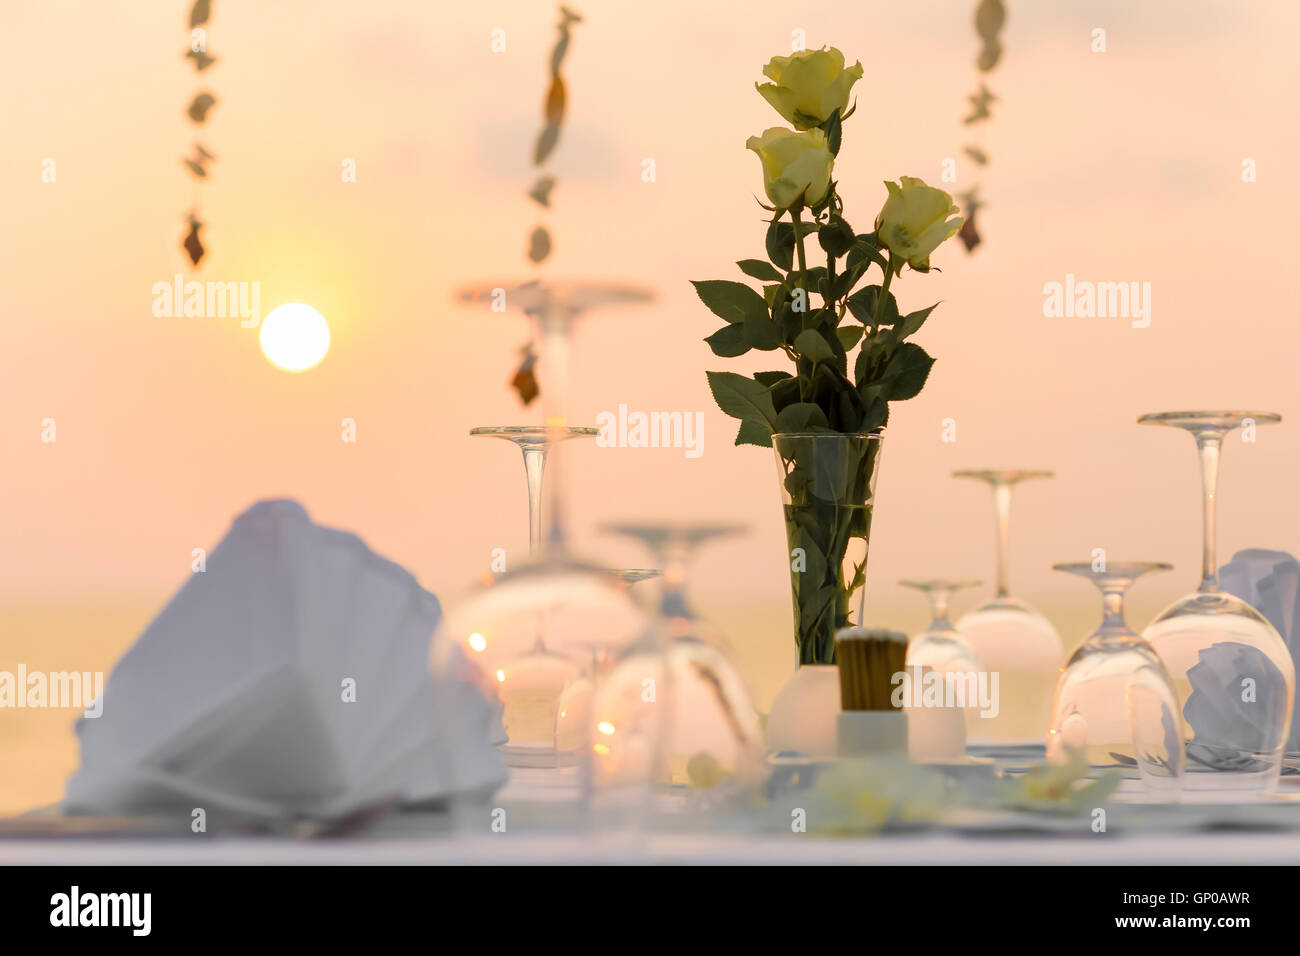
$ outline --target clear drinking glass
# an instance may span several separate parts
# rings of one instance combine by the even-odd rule
[[[692,636],[725,647],[725,640],[716,630],[700,619],[686,598],[687,569],[696,552],[706,542],[734,535],[746,530],[743,525],[699,522],[666,522],[662,523],[617,523],[604,525],[601,531],[635,538],[646,546],[663,570],[662,592],[659,613],[667,622],[671,634],[676,637]]]
[[[1008,543],[1012,489],[1023,480],[1053,477],[1050,471],[1012,470],[971,470],[954,472],[954,476],[987,482],[993,491],[997,529],[997,591],[995,597],[957,621],[957,629],[963,634],[985,671],[998,673],[1000,701],[997,716],[979,721],[980,739],[972,742],[1016,743],[1043,743],[1048,727],[1052,694],[1063,652],[1059,636],[1047,618],[1023,601],[1011,595],[1008,582]]]
[[[1243,411],[1149,413],[1140,417],[1138,423],[1179,427],[1191,433],[1197,443],[1203,491],[1203,538],[1201,583],[1196,591],[1176,601],[1149,624],[1142,634],[1160,656],[1173,681],[1182,712],[1188,790],[1269,791],[1277,784],[1293,703],[1295,673],[1290,652],[1274,627],[1254,608],[1219,587],[1215,548],[1215,507],[1220,456],[1224,437],[1238,427],[1280,422],[1277,413]]]
[[[578,317],[591,310],[653,302],[654,294],[650,289],[630,284],[557,279],[533,280],[522,282],[480,283],[460,290],[459,297],[462,302],[478,305],[495,313],[508,309],[520,310],[532,320],[538,358],[537,375],[539,382],[544,434],[558,441],[566,430],[586,434],[586,429],[569,429],[570,348]],[[540,525],[542,508],[540,469],[539,464],[536,501],[537,541],[545,539],[549,548],[562,549],[565,545],[565,476],[562,469],[547,482],[545,527]]]
[[[1138,577],[1152,571],[1170,570],[1171,565],[1151,562],[1101,563],[1056,563],[1054,569],[1089,578],[1102,593],[1103,617],[1100,627],[1082,642],[1062,670],[1055,689],[1047,747],[1048,761],[1065,763],[1082,758],[1094,771],[1115,770],[1128,779],[1140,779],[1148,795],[1161,800],[1176,800],[1181,790],[1184,769],[1182,729],[1176,694],[1163,664],[1148,642],[1129,629],[1123,615],[1123,595]]]
[[[580,437],[594,437],[600,432],[596,427],[542,426],[486,426],[471,429],[470,436],[501,438],[512,442],[522,451],[528,490],[530,555],[534,560],[540,556],[543,546],[543,483],[549,450],[554,444]]]
[[[921,590],[929,600],[932,620],[924,630],[913,636],[908,645],[906,660],[906,667],[928,667],[941,674],[950,682],[960,681],[963,692],[964,714],[969,736],[977,736],[980,707],[977,694],[973,696],[968,692],[979,687],[970,683],[970,674],[978,680],[980,668],[977,656],[965,638],[949,619],[949,603],[951,596],[956,590],[980,585],[979,580],[907,579],[899,582],[903,586]]]
[[[627,584],[617,573],[553,555],[540,562],[522,564],[501,575],[447,612],[434,638],[430,663],[435,675],[450,674],[474,684],[497,705],[503,730],[494,741],[513,766],[555,766],[557,707],[566,688],[585,674],[595,677],[590,662],[639,641],[652,626],[654,618],[630,595]],[[585,751],[585,736],[572,746],[580,757]]]
[[[669,638],[656,642],[640,642],[621,654],[601,679],[592,696],[593,781],[596,786],[617,787],[624,781],[652,780],[659,785],[687,786],[697,790],[711,790],[724,786],[751,786],[763,777],[762,734],[757,711],[736,666],[721,649],[694,638]]]
[[[951,596],[956,590],[980,585],[978,580],[906,579],[899,582],[903,586],[921,590],[929,600],[932,619],[927,628],[913,637],[908,646],[906,666],[928,666],[941,673],[956,673],[977,672],[979,668],[978,658],[965,638],[949,620],[948,607]]]

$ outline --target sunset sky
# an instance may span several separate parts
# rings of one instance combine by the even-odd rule
[[[208,44],[219,63],[198,76],[186,62],[188,4],[6,0],[0,21],[0,517],[0,668],[90,636],[48,623],[67,609],[137,609],[140,625],[187,576],[194,547],[213,548],[237,513],[264,496],[297,497],[319,522],[356,531],[450,603],[470,586],[497,546],[522,559],[528,542],[522,465],[512,447],[467,437],[471,426],[539,422],[507,388],[527,322],[454,301],[464,283],[543,276],[635,281],[657,290],[653,306],[591,313],[577,331],[571,389],[575,425],[617,408],[705,413],[703,455],[689,460],[680,449],[565,448],[574,539],[579,550],[614,566],[645,565],[646,553],[594,530],[605,521],[695,518],[746,523],[753,530],[701,554],[691,592],[730,637],[767,696],[793,664],[783,533],[770,450],[732,446],[736,425],[711,404],[704,370],[777,368],[772,355],[718,360],[701,340],[717,326],[687,280],[740,277],[733,260],[763,255],[759,164],[744,140],[781,121],[752,87],[769,57],[789,53],[794,29],[866,67],[835,171],[850,223],[869,231],[888,179],[912,174],[957,193],[979,181],[984,245],[969,257],[954,241],[933,257],[942,273],[904,275],[895,288],[905,310],[944,301],[917,338],[938,361],[924,393],[895,409],[885,442],[868,581],[877,623],[913,630],[924,621],[919,598],[895,582],[924,574],[992,578],[992,515],[987,489],[949,477],[954,468],[1049,467],[1058,478],[1023,486],[1014,507],[1012,588],[1035,604],[1088,622],[1097,600],[1087,584],[1049,570],[1103,546],[1114,559],[1170,560],[1177,570],[1138,586],[1135,624],[1195,583],[1200,533],[1192,441],[1180,432],[1137,427],[1138,413],[1181,408],[1265,408],[1285,416],[1251,443],[1228,442],[1220,495],[1221,559],[1246,546],[1300,550],[1294,478],[1300,459],[1294,284],[1300,5],[1281,2],[1009,2],[1002,64],[985,78],[975,68],[974,2],[584,1],[566,66],[570,113],[551,167],[559,179],[548,214],[525,198],[557,13],[544,1],[214,0]],[[262,314],[284,301],[312,304],[330,323],[333,347],[318,368],[294,376],[271,367],[237,319],[155,318],[152,285],[188,271],[179,244],[196,197],[210,250],[196,278],[260,283]],[[1044,316],[1045,283],[1085,280],[1151,283],[1152,322]],[[218,159],[197,191],[180,163],[196,136],[183,110],[201,87],[219,98],[200,136]],[[528,231],[544,221],[555,235],[555,256],[539,270],[524,259]],[[982,78],[1000,99],[977,132],[960,122]],[[992,157],[981,171],[961,151],[970,142]],[[341,441],[342,419],[356,420],[357,442]],[[956,159],[957,183],[939,182],[947,158]],[[491,51],[492,29],[505,29],[506,52]],[[943,419],[955,419],[957,441],[941,442]],[[41,442],[45,418],[56,420],[57,442]],[[1106,30],[1106,52],[1091,51],[1095,28]],[[657,181],[642,182],[643,159],[654,159]],[[44,159],[56,161],[56,182],[41,181]],[[356,183],[339,174],[355,158]]]

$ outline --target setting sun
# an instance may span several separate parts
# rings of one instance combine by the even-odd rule
[[[259,337],[262,350],[268,360],[279,369],[292,372],[304,371],[313,367],[324,357],[330,347],[330,332],[328,324],[322,315],[310,305],[291,303],[276,307],[262,322]]]

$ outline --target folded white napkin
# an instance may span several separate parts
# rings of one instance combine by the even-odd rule
[[[1220,569],[1220,584],[1223,589],[1248,603],[1268,619],[1284,640],[1294,661],[1300,661],[1300,647],[1297,642],[1297,626],[1300,622],[1300,561],[1285,552],[1262,549],[1246,549],[1236,553],[1231,561]],[[1300,709],[1293,709],[1292,720],[1285,750],[1291,753],[1300,752]]]
[[[489,793],[505,781],[505,766],[490,740],[500,733],[498,712],[473,686],[449,678],[433,683],[427,665],[429,644],[440,617],[439,602],[400,567],[375,555],[354,535],[314,525],[295,501],[265,501],[242,513],[201,571],[194,573],[116,666],[105,686],[103,716],[78,720],[83,766],[69,781],[63,809],[70,814],[169,813],[203,807],[211,820],[334,819],[391,797],[414,803],[463,793]]]

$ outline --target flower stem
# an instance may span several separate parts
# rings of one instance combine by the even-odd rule
[[[877,299],[872,319],[871,333],[874,335],[879,325],[883,304],[889,291],[894,273],[894,263],[892,250],[888,255],[888,260],[880,294]]]
[[[791,207],[790,212],[794,228],[794,234],[800,274],[800,288],[804,288],[803,283],[806,270],[806,262],[799,210],[797,205]]]
[[[792,219],[799,272],[798,288],[803,290],[803,308],[800,315],[800,332],[804,331],[806,327],[806,319],[808,308],[808,293],[805,286],[806,260],[802,234],[800,227],[801,221],[798,205],[793,205],[789,211]],[[800,401],[807,401],[804,376],[799,375]]]

